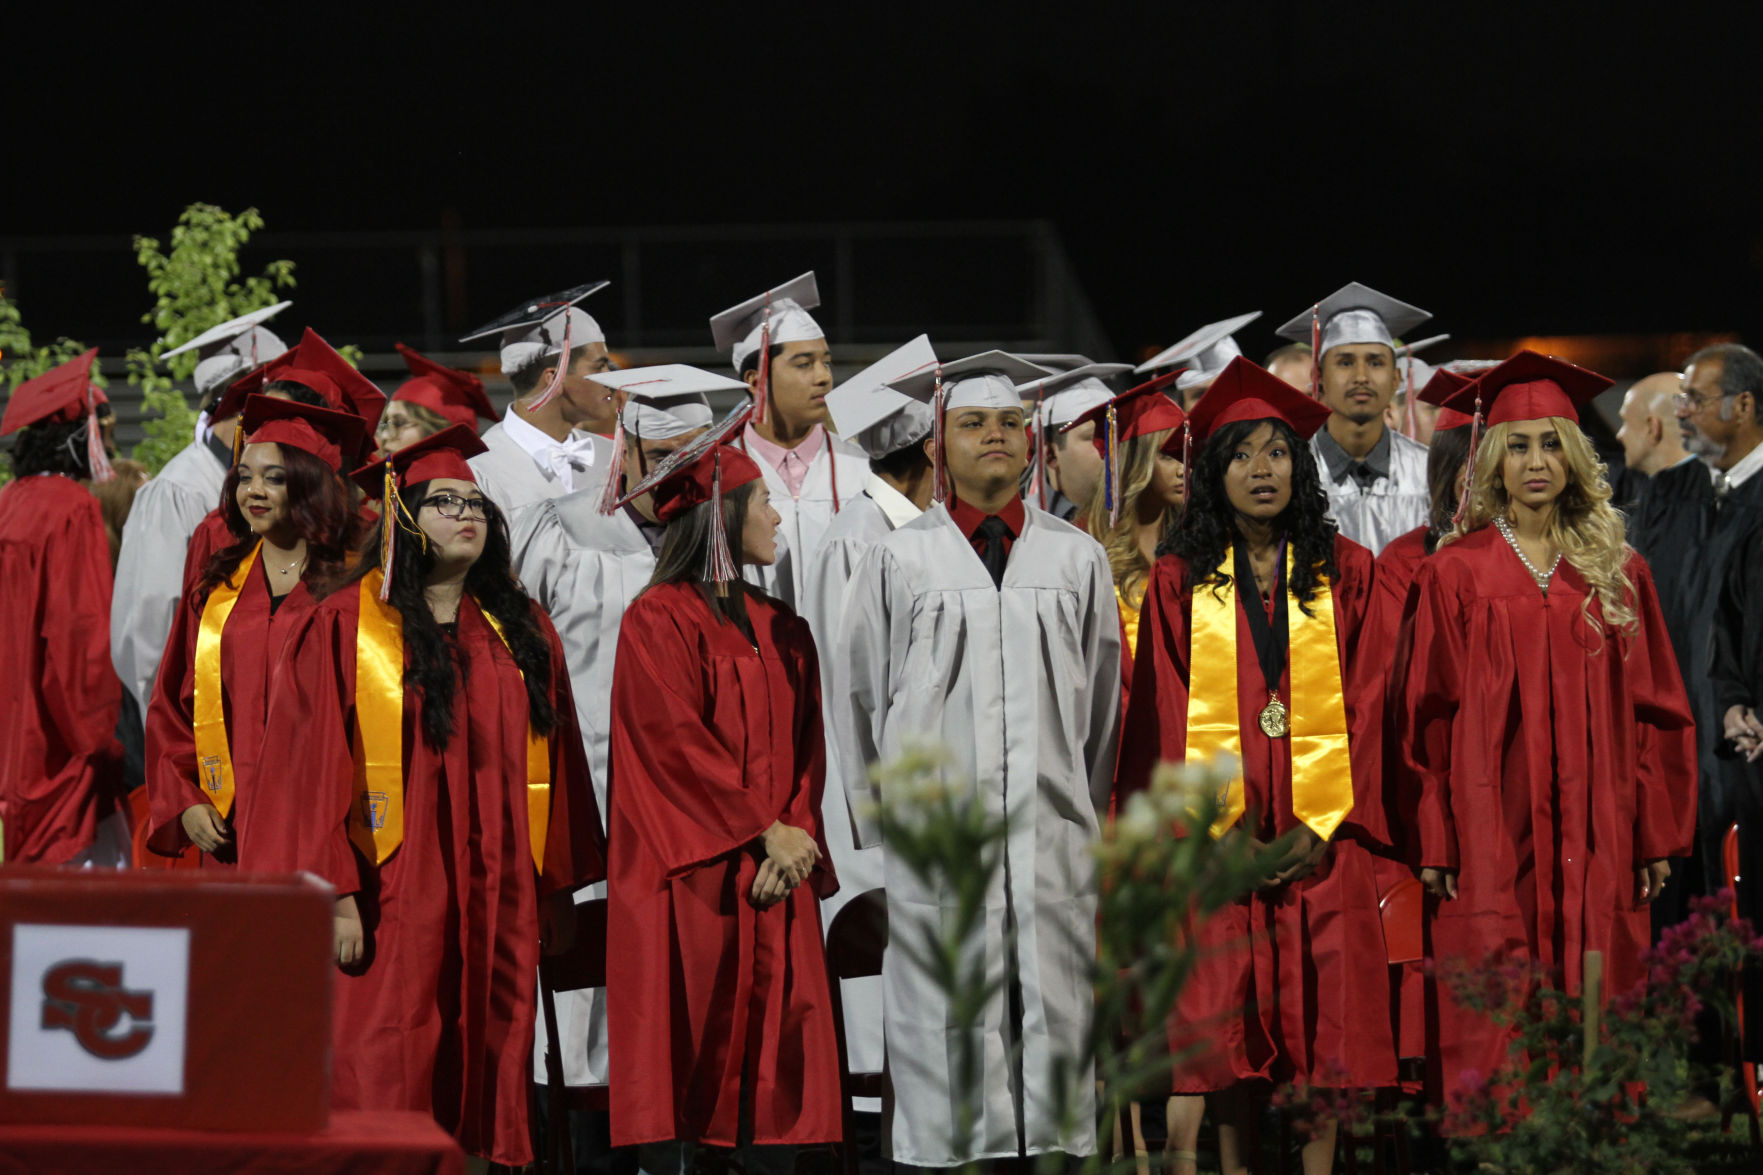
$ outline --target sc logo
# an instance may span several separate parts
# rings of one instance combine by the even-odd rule
[[[140,1054],[149,1044],[155,1032],[152,1022],[153,992],[122,989],[122,965],[75,958],[50,967],[43,975],[44,998],[41,1024],[44,1029],[69,1029],[85,1052],[104,1060],[123,1060]],[[116,1032],[125,1013],[131,1022],[127,1032]]]

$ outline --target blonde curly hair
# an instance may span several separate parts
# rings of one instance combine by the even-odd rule
[[[1602,630],[1590,607],[1594,595],[1601,605],[1604,624],[1623,634],[1633,634],[1639,623],[1632,605],[1634,589],[1624,570],[1630,554],[1621,514],[1609,503],[1612,495],[1606,467],[1575,420],[1559,417],[1548,418],[1560,441],[1568,479],[1557,501],[1547,537],[1593,590],[1583,606],[1587,621],[1596,630]],[[1503,422],[1489,427],[1478,442],[1468,486],[1466,510],[1454,529],[1439,542],[1441,547],[1490,524],[1497,517],[1510,518],[1510,503],[1501,468],[1506,457],[1510,425]]]
[[[1137,535],[1137,500],[1150,487],[1161,448],[1173,430],[1163,430],[1125,441],[1122,449],[1120,506],[1117,523],[1109,524],[1103,481],[1099,481],[1084,520],[1091,534],[1104,548],[1115,584],[1123,600],[1133,608],[1141,607],[1151,565],[1140,548]],[[1160,544],[1176,526],[1179,511],[1172,509],[1165,513]]]

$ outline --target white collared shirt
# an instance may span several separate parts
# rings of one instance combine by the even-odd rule
[[[507,436],[529,455],[547,477],[555,477],[571,492],[578,487],[575,474],[584,472],[593,466],[595,458],[594,438],[592,434],[573,429],[567,441],[559,442],[516,413],[512,406],[505,412],[502,425]]]
[[[864,491],[879,507],[891,526],[896,529],[919,517],[922,512],[912,501],[872,471],[866,482]]]
[[[1729,470],[1724,472],[1724,483],[1728,489],[1735,488],[1743,483],[1763,468],[1763,444],[1759,444]],[[1717,488],[1722,484],[1722,473],[1714,469],[1713,474]]]

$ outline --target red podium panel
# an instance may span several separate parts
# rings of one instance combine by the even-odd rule
[[[230,871],[87,871],[0,867],[0,1077],[0,1123],[142,1126],[205,1130],[311,1132],[326,1126],[328,1102],[333,901],[329,889],[314,879],[253,875]]]

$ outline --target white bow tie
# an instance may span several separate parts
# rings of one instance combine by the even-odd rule
[[[595,456],[593,437],[589,436],[551,445],[544,451],[545,462],[567,488],[573,490],[574,473],[584,471],[592,467]]]

